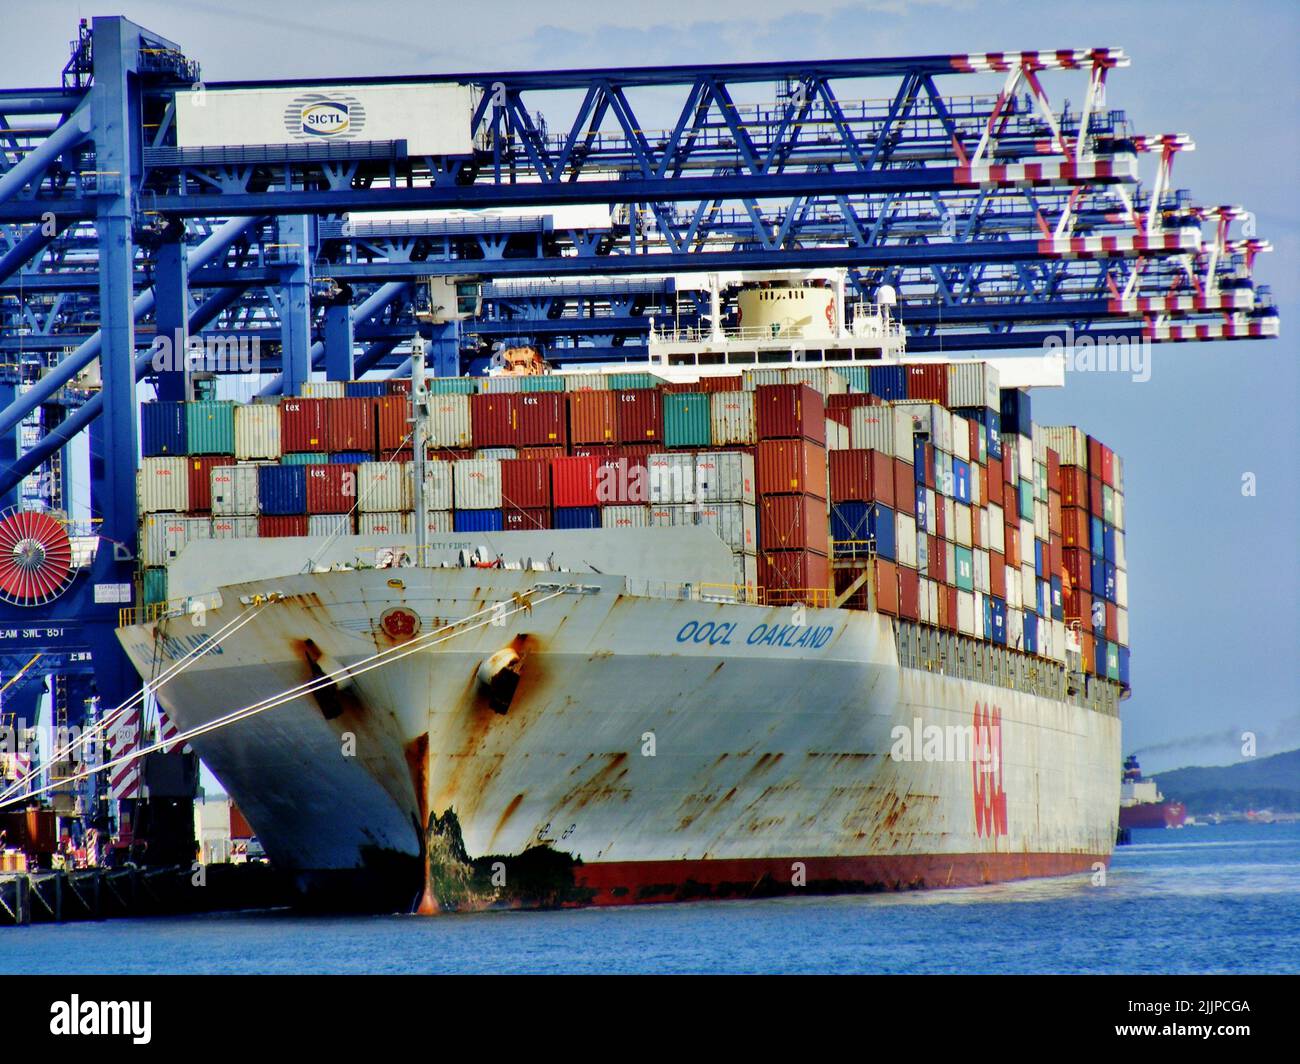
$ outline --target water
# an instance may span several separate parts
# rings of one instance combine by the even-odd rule
[[[1300,825],[1243,825],[1134,832],[1136,844],[1118,849],[1104,887],[1093,886],[1086,877],[956,890],[851,897],[790,899],[536,913],[509,912],[447,917],[306,918],[280,912],[56,925],[0,930],[0,973],[444,973],[471,972],[873,972],[877,973],[1040,972],[1300,972]]]

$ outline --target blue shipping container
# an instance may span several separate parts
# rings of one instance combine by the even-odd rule
[[[1100,677],[1106,677],[1107,640],[1099,636],[1095,642],[1093,675]]]
[[[1126,687],[1131,686],[1130,681],[1130,653],[1129,648],[1121,646],[1118,650],[1118,673],[1120,682]]]
[[[905,367],[901,365],[890,365],[870,367],[869,377],[870,393],[890,401],[906,399],[906,376]]]
[[[1028,391],[1020,389],[1001,389],[1000,398],[1001,432],[1008,434],[1016,434],[1028,437],[1032,435],[1031,424],[1030,396]]]
[[[262,465],[258,469],[259,512],[268,515],[294,515],[306,513],[306,467],[299,465]]]
[[[970,464],[954,457],[952,461],[954,494],[957,501],[964,504],[969,504],[971,500],[970,491],[971,484],[970,471]]]
[[[144,457],[185,455],[187,451],[187,422],[185,404],[181,402],[154,402],[142,404],[140,408],[141,426],[141,452]]]
[[[374,456],[371,452],[355,451],[348,452],[340,452],[329,455],[328,460],[331,463],[342,464],[357,464],[374,460]]]
[[[1106,561],[1111,562],[1115,561],[1116,530],[1113,526],[1105,525],[1103,532],[1104,550],[1103,555]]]
[[[453,528],[455,532],[478,532],[501,531],[503,527],[503,514],[499,508],[489,510],[456,510],[453,515]]]
[[[1043,618],[1049,618],[1051,614],[1051,583],[1045,579],[1036,580],[1037,592],[1037,614]]]
[[[1052,616],[1053,620],[1064,621],[1063,595],[1063,584],[1061,576],[1053,576],[1050,580]]]
[[[1046,563],[1047,545],[1042,540],[1034,539],[1035,551],[1035,573],[1037,577],[1041,579],[1046,577]]]
[[[914,456],[913,466],[914,470],[914,479],[917,484],[925,484],[930,465],[927,461],[927,453],[925,440],[914,436],[913,448]]]
[[[1006,609],[1004,600],[994,597],[990,597],[990,622],[986,629],[991,635],[993,642],[1002,645],[1006,645],[1007,640],[1005,620],[1005,613]]]
[[[1111,602],[1115,602],[1117,593],[1117,567],[1112,563],[1103,561],[1105,583],[1104,581],[1104,594],[1107,600]]]
[[[1026,612],[1023,621],[1023,650],[1028,653],[1038,653],[1038,618],[1036,614]]]
[[[848,557],[869,553],[869,543],[874,542],[877,556],[893,561],[896,557],[895,514],[892,509],[879,503],[846,502],[834,504],[831,509],[831,534],[836,557]]]
[[[1089,546],[1091,555],[1096,558],[1104,557],[1104,526],[1101,516],[1091,516],[1089,520]]]
[[[570,530],[577,529],[597,529],[601,527],[601,515],[599,506],[589,507],[555,507],[553,514],[553,528]]]
[[[345,397],[381,397],[387,394],[387,383],[384,379],[376,381],[350,381],[345,383]]]
[[[986,446],[989,458],[1002,459],[1001,428],[1001,417],[999,412],[988,408],[985,412]]]
[[[927,490],[923,484],[917,484],[916,490],[915,515],[918,531],[924,531],[927,526]]]
[[[1104,596],[1105,580],[1105,560],[1095,554],[1091,558],[1091,574],[1090,585],[1093,596]]]

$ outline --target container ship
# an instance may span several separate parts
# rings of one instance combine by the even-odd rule
[[[1136,756],[1130,755],[1124,762],[1122,777],[1119,819],[1120,828],[1181,828],[1187,820],[1187,812],[1184,803],[1165,799],[1159,790],[1155,780],[1144,777]]]
[[[462,378],[405,380],[309,383],[300,396],[243,404],[213,399],[142,406],[140,492],[144,609],[119,635],[170,724],[183,733],[248,818],[273,863],[293,874],[306,904],[383,911],[443,912],[949,887],[1086,872],[1110,860],[1120,805],[1120,703],[1130,691],[1122,461],[1083,429],[1032,422],[1031,388],[1064,380],[1040,359],[940,360],[909,357],[889,300],[846,307],[842,277],[775,274],[722,279],[732,316],[699,330],[656,324],[647,369],[550,373],[539,356],[505,358],[497,376]]]

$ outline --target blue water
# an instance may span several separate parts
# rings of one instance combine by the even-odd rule
[[[0,930],[0,973],[310,973],[647,972],[1102,973],[1300,972],[1300,825],[1233,825],[1166,831],[1136,831],[1134,845],[1118,849],[1104,886],[1092,886],[1087,877],[967,889],[850,897],[765,900],[535,913],[511,912],[445,917],[306,918],[279,912],[57,925]]]

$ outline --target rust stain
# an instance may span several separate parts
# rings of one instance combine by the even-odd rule
[[[424,887],[417,911],[420,915],[431,915],[439,910],[432,886],[427,848],[427,825],[429,821],[428,796],[429,756],[429,738],[427,733],[423,733],[406,745],[404,752],[414,789],[419,818],[417,828],[421,849],[420,859],[424,874]]]
[[[494,845],[499,834],[510,818],[518,809],[525,798],[525,794],[519,792],[511,801],[507,806],[500,817],[489,841],[489,847]]]

